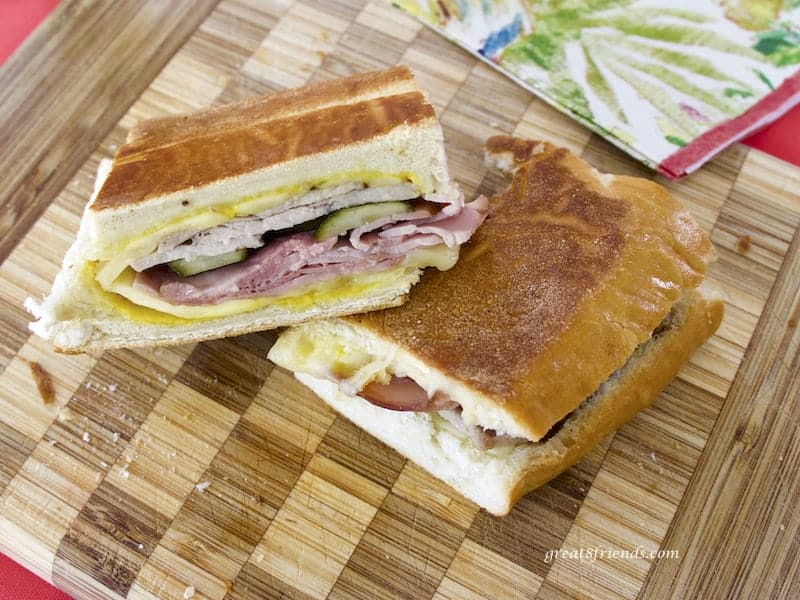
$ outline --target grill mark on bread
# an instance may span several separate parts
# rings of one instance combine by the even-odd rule
[[[433,108],[418,91],[345,105],[333,106],[277,120],[260,123],[242,122],[239,127],[186,138],[133,152],[125,146],[121,148],[111,172],[97,198],[90,206],[91,210],[98,211],[141,202],[149,198],[209,184],[215,181],[235,177],[280,163],[358,143],[387,133],[396,127],[415,124],[435,117]]]
[[[250,125],[257,123],[276,120],[300,113],[359,99],[365,100],[372,95],[391,95],[415,90],[416,86],[410,70],[404,66],[398,66],[385,71],[369,72],[297,88],[280,91],[198,111],[188,115],[178,115],[146,120],[136,124],[130,132],[126,143],[118,157],[139,152],[155,145],[162,145],[190,137],[207,134],[211,131],[223,131],[229,128],[241,126],[244,121]]]

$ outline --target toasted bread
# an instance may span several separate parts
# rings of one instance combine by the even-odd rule
[[[559,425],[545,441],[486,451],[476,449],[460,436],[456,435],[429,413],[400,412],[382,409],[359,397],[346,394],[332,381],[297,371],[295,376],[333,408],[360,427],[424,468],[494,515],[504,516],[522,496],[552,479],[580,460],[607,435],[632,418],[655,399],[697,348],[716,330],[722,318],[723,306],[719,300],[708,300],[699,291],[691,290],[675,305],[674,317],[670,327],[641,346],[610,382],[586,400]]]
[[[339,412],[494,514],[506,514],[520,496],[550,480],[580,459],[605,436],[653,401],[695,350],[719,327],[724,306],[697,289],[714,254],[709,237],[661,186],[639,179],[600,174],[568,151],[546,143],[497,136],[487,143],[487,161],[514,176],[508,188],[491,199],[488,219],[463,249],[458,265],[446,273],[426,272],[406,305],[367,314],[310,322],[283,332],[268,357],[289,370]],[[409,389],[409,379],[426,393],[409,405],[367,393],[368,386]],[[496,445],[480,446],[489,437]]]
[[[401,308],[349,317],[348,321],[397,346],[415,359],[455,380],[481,405],[475,423],[537,441],[626,361],[636,346],[646,340],[684,291],[699,285],[714,254],[709,237],[665,189],[650,181],[630,177],[602,175],[570,152],[545,143],[498,136],[487,143],[490,161],[508,164],[507,158],[513,155],[515,177],[507,189],[490,200],[489,217],[462,251],[460,260],[450,272],[427,272],[409,302]]]
[[[267,95],[193,114],[159,118],[136,125],[109,168],[100,170],[95,192],[86,206],[77,239],[68,253],[49,297],[40,305],[32,301],[27,305],[38,320],[31,329],[67,353],[115,347],[182,343],[296,324],[312,319],[400,305],[424,267],[453,264],[458,249],[441,243],[438,254],[429,249],[411,252],[391,273],[358,273],[293,290],[290,297],[263,295],[257,303],[224,299],[216,307],[178,311],[152,293],[154,300],[137,294],[134,272],[149,268],[131,266],[142,258],[155,256],[162,242],[188,232],[202,234],[242,217],[260,219],[291,210],[318,218],[381,190],[403,189],[403,195],[388,200],[404,200],[435,194],[437,202],[463,204],[459,190],[449,179],[441,130],[432,107],[418,89],[408,68],[400,67]],[[251,249],[267,243],[262,237]],[[351,193],[335,191],[346,187]]]

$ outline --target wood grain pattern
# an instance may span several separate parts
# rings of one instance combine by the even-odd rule
[[[645,583],[644,592],[654,597],[696,590],[708,596],[789,597],[799,589],[798,551],[800,547],[800,517],[794,509],[800,499],[800,481],[795,473],[800,455],[800,435],[797,417],[800,412],[800,332],[796,323],[800,292],[800,201],[796,193],[799,173],[792,171],[781,182],[755,183],[753,176],[739,178],[732,198],[739,214],[753,211],[752,197],[757,194],[773,218],[762,218],[750,229],[756,247],[747,257],[765,270],[779,269],[744,358],[697,467],[664,543],[686,549],[681,561],[660,561]],[[776,165],[756,154],[752,161],[756,174],[774,174]],[[736,220],[740,227],[749,221]],[[747,271],[757,271],[752,264]]]
[[[793,597],[800,586],[800,518],[793,509],[798,502],[800,355],[800,170],[743,146],[734,146],[683,182],[666,182],[382,0],[245,0],[117,3],[68,0],[0,73],[0,162],[8,175],[0,186],[0,425],[0,549],[78,598],[395,598],[474,598]],[[707,284],[726,301],[726,316],[719,330],[653,404],[565,474],[527,497],[505,519],[495,519],[333,412],[284,371],[265,360],[275,332],[167,349],[123,350],[94,355],[60,356],[27,332],[23,300],[46,292],[74,235],[100,158],[111,156],[136,121],[397,63],[409,64],[436,107],[445,131],[452,174],[468,193],[493,193],[505,183],[483,167],[482,140],[496,132],[546,138],[570,148],[600,169],[654,178],[672,191],[711,233],[718,255]],[[30,373],[29,361],[40,363],[52,377],[56,399],[43,404]],[[596,549],[639,551],[640,555],[575,559],[579,552]],[[678,553],[658,558],[659,549]]]
[[[4,259],[36,219],[95,148],[100,141],[189,35],[195,31],[217,0],[161,2],[157,0],[137,2],[116,2],[64,0],[0,70],[0,166],[4,175],[0,184],[0,260]]]

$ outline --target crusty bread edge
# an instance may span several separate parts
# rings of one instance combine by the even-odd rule
[[[507,136],[496,136],[486,141],[486,157],[493,166],[515,174],[520,169],[561,154],[559,164],[566,168],[591,191],[627,202],[630,206],[624,219],[624,233],[629,236],[610,269],[602,275],[595,290],[582,299],[573,319],[557,332],[544,353],[534,359],[516,382],[512,398],[500,402],[510,419],[526,430],[528,439],[539,439],[556,423],[569,413],[611,372],[622,365],[635,347],[646,339],[683,293],[700,285],[715,254],[709,236],[692,218],[683,206],[662,186],[645,179],[601,173],[575,154],[538,140],[524,140]],[[572,362],[576,377],[564,381],[552,367],[555,361],[564,369]],[[609,323],[621,323],[622,327],[611,327]],[[593,344],[586,345],[587,336],[593,339]],[[597,348],[603,348],[603,355],[597,356]]]
[[[554,447],[561,447],[561,452],[546,455],[546,459],[539,461],[535,468],[522,473],[513,488],[508,489],[508,511],[522,496],[546,483],[580,460],[606,436],[633,418],[637,413],[651,404],[668,385],[691,356],[718,328],[724,314],[724,305],[721,300],[705,298],[699,290],[689,290],[674,307],[673,322],[678,322],[646,345],[641,352],[635,353],[620,372],[616,381],[585,406],[578,409],[569,417],[556,435],[544,443]]]
[[[492,457],[490,453],[481,454],[473,448],[450,447],[448,451],[440,451],[428,462],[422,459],[433,443],[434,430],[428,438],[406,440],[405,431],[426,431],[419,425],[431,419],[426,413],[404,413],[380,409],[359,398],[347,396],[332,382],[300,373],[294,375],[331,406],[357,425],[406,456],[494,515],[501,516],[508,513],[520,497],[551,480],[581,459],[606,436],[648,406],[669,383],[694,352],[718,327],[723,315],[723,302],[706,298],[698,290],[689,290],[675,306],[672,327],[641,347],[611,383],[604,385],[596,395],[570,414],[557,433],[543,442],[518,446],[509,457]],[[391,429],[402,431],[395,438],[385,434]],[[451,458],[454,451],[459,454],[456,459]]]
[[[351,143],[334,150],[305,155],[239,175],[153,197],[134,204],[124,204],[97,210],[93,201],[88,204],[82,220],[86,222],[81,231],[87,258],[108,261],[108,248],[128,245],[136,236],[131,232],[156,231],[168,223],[177,223],[229,203],[234,200],[307,183],[311,181],[324,181],[343,173],[382,172],[391,175],[404,173],[413,174],[422,194],[441,193],[458,197],[458,188],[450,179],[441,128],[435,118],[431,117],[413,124],[401,124],[389,131],[362,141]],[[305,190],[293,192],[279,192],[270,208],[276,208]],[[109,175],[113,175],[113,165]]]

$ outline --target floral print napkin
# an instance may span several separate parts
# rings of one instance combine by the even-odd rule
[[[800,0],[393,0],[396,5],[491,64],[552,105],[576,119],[644,163],[670,177],[678,178],[696,169],[728,145],[780,116],[800,101]]]

